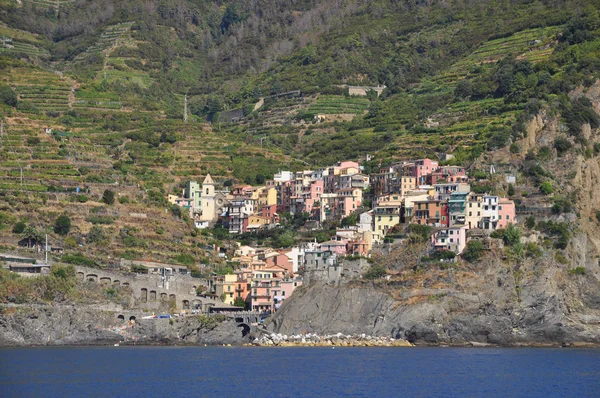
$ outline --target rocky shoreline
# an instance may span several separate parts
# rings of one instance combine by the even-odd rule
[[[270,346],[289,347],[385,347],[409,347],[415,346],[406,340],[384,337],[377,337],[364,334],[358,335],[346,335],[339,333],[332,335],[326,335],[322,336],[310,333],[306,334],[288,335],[276,333],[265,334],[253,340],[252,343],[244,344],[246,346],[255,346],[266,347]]]

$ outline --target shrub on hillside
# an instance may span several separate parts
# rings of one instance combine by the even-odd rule
[[[5,85],[0,85],[0,102],[2,102],[7,105],[14,107],[17,105],[18,101],[17,96],[13,89],[9,86]]]
[[[483,255],[485,249],[483,243],[477,240],[470,240],[467,244],[461,256],[467,261],[472,263],[478,261]]]
[[[371,280],[378,279],[386,275],[386,267],[383,265],[378,264],[374,264],[363,274],[363,278]]]
[[[513,224],[509,224],[505,230],[504,229],[503,240],[505,245],[512,246],[520,242],[521,236],[521,230]]]
[[[60,235],[66,235],[69,233],[71,226],[71,222],[70,218],[66,215],[63,214],[56,219],[54,227],[54,232]]]
[[[540,192],[545,195],[549,195],[553,193],[553,186],[551,182],[547,181],[545,182],[543,182],[540,186]]]
[[[12,232],[15,234],[22,234],[25,229],[27,225],[26,224],[24,221],[18,221],[13,227]]]
[[[112,190],[106,189],[103,193],[101,200],[102,202],[107,204],[110,205],[114,204],[115,198],[115,194]]]
[[[558,155],[561,156],[571,148],[572,146],[571,142],[565,137],[557,137],[554,143],[554,147],[557,151]]]

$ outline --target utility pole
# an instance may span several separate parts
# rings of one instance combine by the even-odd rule
[[[188,119],[187,110],[187,95],[184,95],[184,123],[188,124],[187,123]]]
[[[47,234],[45,234],[45,238],[46,242],[45,247],[45,263],[47,266],[48,262],[48,238]]]

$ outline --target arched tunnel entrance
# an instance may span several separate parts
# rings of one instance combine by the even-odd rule
[[[251,329],[250,326],[244,323],[242,323],[237,326],[237,327],[242,328],[242,337],[243,337],[247,336],[250,332]]]

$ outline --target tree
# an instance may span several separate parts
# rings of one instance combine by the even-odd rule
[[[172,205],[171,207],[171,211],[174,216],[178,218],[181,218],[183,213],[182,212],[181,207],[177,205]]]
[[[477,240],[470,240],[467,244],[461,256],[466,260],[473,263],[480,259],[483,255],[485,249],[482,242]]]
[[[514,196],[515,194],[515,189],[513,184],[511,182],[508,186],[508,195],[510,196]]]
[[[504,232],[503,239],[505,245],[512,246],[518,243],[520,243],[521,235],[521,230],[513,224],[512,223],[507,226],[507,227]]]
[[[343,227],[347,227],[351,226],[356,225],[357,221],[357,217],[356,213],[353,213],[348,216],[343,218],[341,221],[341,226]]]
[[[69,217],[67,215],[63,214],[56,219],[54,227],[54,232],[60,235],[64,236],[68,234],[70,230],[71,226],[71,221]]]
[[[13,227],[12,232],[15,234],[19,234],[23,233],[23,232],[27,226],[25,222],[23,221],[18,221]]]
[[[7,105],[14,107],[16,106],[18,101],[16,93],[13,91],[11,87],[4,85],[0,85],[0,102],[2,102]]]
[[[536,224],[535,217],[533,216],[529,216],[526,220],[525,224],[527,228],[532,229],[534,228]]]
[[[245,308],[246,307],[246,303],[243,298],[239,297],[236,297],[233,304],[234,306],[239,307]]]
[[[26,226],[22,233],[20,235],[22,239],[26,239],[28,242],[28,247],[32,247],[33,245],[38,243],[42,241],[43,240],[43,236],[42,232],[38,229],[32,226]]]
[[[465,99],[471,96],[473,92],[471,84],[471,81],[467,79],[463,79],[458,82],[454,92],[454,96],[458,99]]]
[[[114,204],[115,198],[115,194],[112,190],[106,189],[103,194],[101,201],[109,205],[110,205]]]

